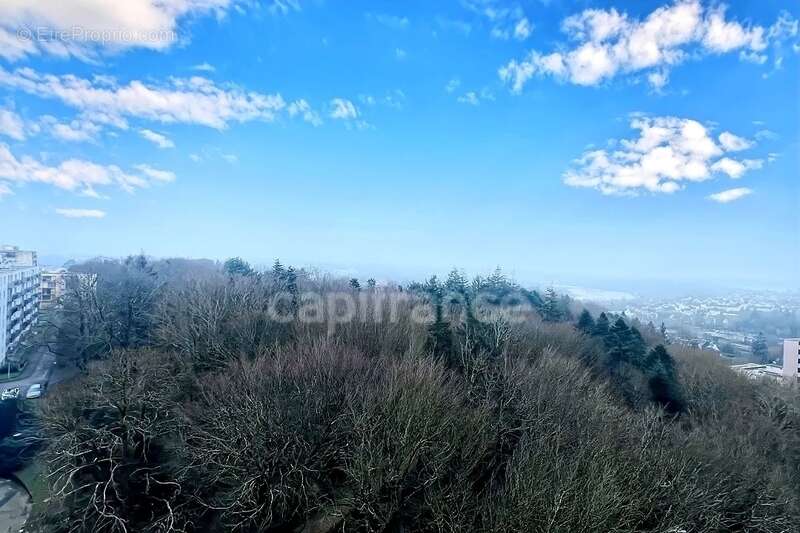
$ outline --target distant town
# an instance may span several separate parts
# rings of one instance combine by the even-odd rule
[[[724,295],[702,296],[689,296],[674,298],[610,298],[600,303],[612,310],[645,323],[651,322],[656,325],[663,325],[670,342],[696,347],[716,352],[730,363],[733,369],[754,377],[780,378],[797,376],[798,357],[797,338],[800,334],[800,292],[752,291],[738,290]]]

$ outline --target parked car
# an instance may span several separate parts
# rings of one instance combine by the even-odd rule
[[[9,388],[4,390],[0,395],[0,400],[12,400],[18,398],[19,394],[19,387]]]
[[[35,383],[30,386],[26,394],[26,399],[33,399],[41,397],[44,393],[46,389],[46,384],[40,383]]]

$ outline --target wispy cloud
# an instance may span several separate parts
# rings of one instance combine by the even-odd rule
[[[17,183],[37,183],[49,185],[63,190],[75,192],[85,196],[98,197],[97,189],[103,187],[117,186],[128,192],[149,186],[151,178],[161,182],[164,175],[158,176],[143,172],[144,175],[126,171],[115,165],[105,165],[74,158],[65,160],[56,165],[51,165],[27,155],[18,157],[13,154],[7,145],[0,143],[0,183],[10,190],[10,185]]]
[[[330,117],[334,119],[346,120],[350,120],[358,118],[359,114],[355,105],[349,100],[341,98],[335,98],[331,100],[331,106]]]
[[[221,87],[206,78],[196,77],[185,79],[175,78],[165,85],[149,85],[137,80],[121,85],[114,81],[99,82],[70,75],[39,74],[28,67],[9,72],[0,66],[0,85],[44,98],[55,99],[80,110],[87,116],[118,126],[126,126],[125,117],[134,117],[164,123],[181,123],[201,125],[219,129],[225,129],[230,122],[243,122],[255,120],[272,121],[287,107],[280,94],[265,94],[243,90],[234,86]]]
[[[140,129],[139,132],[142,137],[147,140],[153,143],[162,149],[170,148],[174,148],[175,145],[173,141],[164,135],[153,131],[149,129]]]
[[[164,182],[171,182],[176,179],[176,175],[172,172],[153,168],[149,165],[145,164],[138,164],[135,168],[149,178],[157,181]]]
[[[507,40],[513,38],[521,41],[527,39],[533,31],[533,25],[526,16],[520,4],[496,0],[462,0],[462,5],[474,13],[478,14],[489,23],[491,36],[496,39]]]
[[[311,108],[310,104],[304,99],[300,99],[288,104],[287,111],[290,117],[301,116],[303,120],[315,126],[319,126],[322,124],[322,120],[319,114]]]
[[[0,108],[0,133],[18,141],[26,140],[26,131],[25,124],[21,117],[14,111]]]
[[[106,212],[101,210],[93,209],[65,208],[58,208],[54,210],[58,214],[67,218],[87,218],[100,219],[106,217]]]
[[[457,102],[476,106],[480,103],[477,93],[473,91],[468,91],[462,95],[457,98]]]
[[[206,62],[192,66],[192,70],[203,72],[215,72],[216,68],[212,65]]]
[[[707,199],[720,203],[729,203],[745,197],[753,193],[751,189],[743,187],[739,188],[730,189],[709,195]]]

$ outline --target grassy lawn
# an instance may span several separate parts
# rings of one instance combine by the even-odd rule
[[[34,458],[25,468],[15,473],[16,475],[28,489],[32,496],[33,505],[31,513],[32,515],[43,510],[44,506],[43,503],[48,494],[47,484],[43,474],[43,467],[39,462],[38,458]]]

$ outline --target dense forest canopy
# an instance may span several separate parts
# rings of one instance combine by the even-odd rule
[[[135,257],[120,261],[102,259],[74,266],[51,350],[85,370],[81,378],[54,391],[41,406],[49,500],[34,520],[33,530],[110,532],[225,531],[498,531],[794,531],[800,521],[800,400],[795,389],[740,378],[709,353],[667,344],[661,330],[613,314],[591,312],[550,288],[542,293],[520,287],[500,272],[470,281],[456,269],[448,277],[400,286],[312,273],[276,262],[272,269],[261,273],[237,257],[223,264]]]

